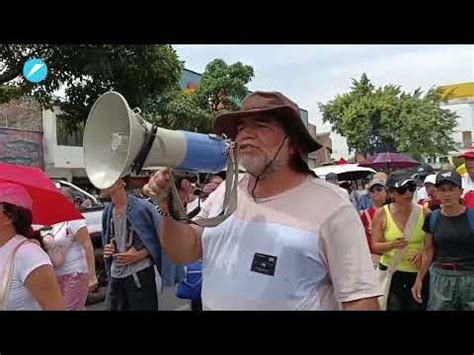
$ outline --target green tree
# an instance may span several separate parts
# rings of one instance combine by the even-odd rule
[[[109,90],[115,90],[124,95],[131,107],[140,106],[143,110],[145,104],[170,89],[177,88],[183,66],[172,47],[167,45],[60,45],[0,45],[0,102],[5,102],[24,94],[33,94],[45,109],[57,104],[63,112],[61,118],[65,120],[70,131],[83,125],[94,102],[100,95]],[[36,84],[27,83],[22,75],[22,67],[25,61],[33,57],[44,59],[48,66],[48,76],[43,82]],[[64,98],[59,98],[54,96],[60,89],[64,91]]]
[[[214,116],[211,111],[200,108],[195,99],[195,94],[188,94],[178,88],[167,92],[147,105],[147,109],[144,113],[144,118],[149,121],[161,127],[169,129],[190,131],[193,132],[201,132],[206,133],[211,131],[211,124]]]
[[[172,90],[159,98],[149,105],[144,115],[147,119],[164,128],[185,130],[206,133],[211,131],[212,122],[217,113],[222,110],[235,111],[240,107],[240,102],[248,93],[247,85],[255,75],[252,67],[238,62],[228,66],[222,59],[215,59],[207,65],[201,79],[200,86],[193,92],[187,92],[180,90]]]
[[[254,71],[252,66],[243,64],[239,62],[229,65],[221,59],[215,59],[207,65],[201,79],[200,85],[196,92],[196,99],[201,108],[216,112],[222,110],[226,110],[233,111],[238,109],[241,101],[248,93],[247,85],[254,76]]]
[[[457,125],[457,114],[440,107],[441,95],[438,88],[431,88],[424,94],[419,88],[412,93],[403,92],[399,86],[389,85],[377,88],[372,84],[365,72],[358,81],[353,78],[351,91],[337,96],[326,104],[319,104],[324,122],[331,122],[333,130],[346,138],[349,149],[368,155],[387,151],[405,153],[417,158],[428,156],[444,155],[451,151],[459,148],[451,137]]]

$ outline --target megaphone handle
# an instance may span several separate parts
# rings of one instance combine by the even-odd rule
[[[170,215],[176,220],[181,221],[190,221],[187,215],[177,189],[174,178],[172,173],[170,176],[170,181],[171,185],[168,191],[169,211]]]
[[[194,220],[188,222],[197,225],[201,227],[214,227],[218,225],[227,219],[236,210],[237,204],[237,193],[239,178],[238,158],[237,157],[236,151],[233,146],[229,146],[229,153],[228,164],[227,169],[228,175],[226,179],[226,188],[222,210],[220,214],[214,217]]]
[[[203,227],[214,227],[221,223],[231,215],[235,210],[237,206],[237,193],[239,173],[238,159],[235,147],[235,144],[229,141],[227,145],[226,151],[228,155],[227,168],[228,175],[226,179],[226,189],[221,213],[217,216],[211,218],[199,219],[194,221],[186,212],[184,208],[176,186],[173,174],[170,175],[170,188],[166,191],[164,191],[152,200],[156,203],[160,203],[167,193],[168,198],[169,210],[170,216],[176,220],[193,224]],[[166,150],[164,145],[161,141],[160,137],[157,137],[163,151],[164,155],[166,155]],[[167,168],[171,171],[170,167],[168,165]]]
[[[140,172],[146,160],[155,140],[158,127],[153,124],[150,131],[145,130],[146,138],[145,136],[145,141],[142,146],[137,156],[133,162],[131,169],[137,174]]]

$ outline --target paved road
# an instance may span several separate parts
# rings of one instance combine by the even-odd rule
[[[163,291],[163,295],[160,295],[159,304],[159,310],[177,311],[181,311],[190,310],[190,300],[183,300],[179,299],[175,296],[176,294],[176,287],[166,287]],[[105,302],[100,302],[102,303],[97,303],[92,305],[86,306],[86,310],[105,310]]]

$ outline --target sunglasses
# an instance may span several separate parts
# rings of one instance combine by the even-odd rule
[[[378,186],[377,187],[373,187],[370,189],[368,190],[372,193],[381,192],[384,190],[384,187]]]
[[[401,195],[405,194],[408,191],[412,193],[414,193],[415,192],[417,188],[416,184],[410,183],[406,184],[406,185],[396,188],[393,189],[395,192]]]

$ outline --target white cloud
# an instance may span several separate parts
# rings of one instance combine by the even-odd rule
[[[205,65],[215,58],[221,58],[230,63],[238,61],[254,66],[256,76],[249,86],[249,90],[280,90],[310,113],[310,122],[316,123],[318,132],[329,131],[331,126],[322,123],[317,107],[317,102],[327,102],[337,94],[349,91],[351,86],[351,78],[359,78],[362,73],[366,72],[375,85],[385,85],[390,83],[400,85],[402,89],[412,91],[420,86],[424,90],[437,85],[474,81],[474,46],[448,45],[432,46],[416,45],[273,45],[194,45],[190,46],[174,46],[187,68],[200,72],[204,71]],[[348,156],[347,148],[344,139],[333,134],[334,157]]]

